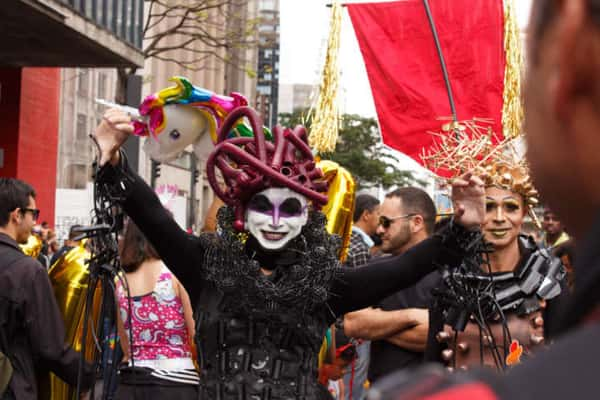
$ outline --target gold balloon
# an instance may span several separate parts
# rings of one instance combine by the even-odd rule
[[[90,257],[90,253],[85,248],[85,243],[70,250],[55,262],[48,271],[58,305],[64,320],[66,332],[65,342],[69,344],[77,351],[81,351],[85,310],[86,295],[88,290],[89,276],[87,261]],[[42,382],[48,385],[49,389],[45,390],[46,399],[57,400],[76,400],[76,388],[70,386],[53,374],[50,374],[49,382]],[[101,289],[96,290],[92,308],[92,320],[88,328],[85,357],[90,362],[94,361],[95,347],[91,330],[96,326],[100,311]]]
[[[322,211],[325,215],[327,219],[326,229],[331,234],[336,234],[340,236],[342,240],[342,246],[339,257],[342,262],[346,260],[350,238],[353,220],[355,196],[355,183],[351,174],[344,168],[332,161],[328,160],[321,160],[317,162],[317,167],[321,169],[329,183],[328,196],[328,203],[323,207]]]
[[[28,239],[27,243],[20,245],[22,251],[26,255],[37,259],[40,253],[43,244],[41,240],[37,235],[31,234]]]

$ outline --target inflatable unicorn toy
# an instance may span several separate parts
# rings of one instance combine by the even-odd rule
[[[184,77],[174,77],[169,80],[175,82],[175,86],[166,88],[145,98],[139,108],[140,119],[134,121],[135,135],[148,137],[144,145],[144,149],[149,156],[156,161],[163,162],[173,160],[189,145],[197,145],[202,137],[209,134],[214,144],[217,140],[217,132],[226,116],[237,107],[248,105],[247,99],[243,95],[234,92],[227,96],[222,96],[193,85]]]

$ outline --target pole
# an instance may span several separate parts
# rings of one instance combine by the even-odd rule
[[[423,0],[423,2],[428,19],[434,39],[443,75],[446,87],[449,102],[454,122],[458,120],[450,81],[441,46],[437,32],[435,24],[428,0]]]

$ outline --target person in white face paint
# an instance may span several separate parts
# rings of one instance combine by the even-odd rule
[[[195,311],[196,340],[200,370],[200,399],[327,399],[331,397],[317,381],[318,352],[327,328],[342,314],[371,305],[404,287],[410,286],[432,270],[437,260],[446,264],[459,264],[470,243],[479,240],[479,234],[470,230],[479,226],[484,219],[483,182],[468,173],[454,183],[456,220],[446,231],[427,240],[401,256],[385,258],[359,269],[342,269],[338,260],[339,240],[326,232],[324,215],[318,210],[327,200],[323,174],[316,166],[303,127],[285,131],[277,126],[273,131],[274,143],[264,141],[262,129],[251,109],[243,107],[232,112],[222,125],[218,143],[207,163],[207,174],[215,192],[227,205],[218,212],[218,234],[186,235],[164,210],[156,196],[144,181],[129,169],[118,149],[132,131],[129,116],[117,110],[109,110],[94,134],[101,151],[99,163],[103,166],[96,179],[124,197],[123,208],[145,235],[187,290]],[[232,125],[242,117],[249,118],[255,137],[225,139]],[[219,187],[214,179],[215,168],[225,177],[226,189]]]
[[[308,205],[305,197],[298,194],[287,188],[271,188],[260,192],[251,199],[246,214],[246,225],[249,231],[258,241],[263,248],[267,250],[278,250],[282,248],[294,238],[299,235],[303,226],[307,223],[308,217]]]

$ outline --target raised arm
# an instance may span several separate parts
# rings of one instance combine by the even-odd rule
[[[479,227],[484,217],[484,183],[478,178],[468,173],[453,182],[452,195],[455,212],[454,221],[440,232],[418,244],[403,254],[398,256],[380,258],[372,261],[364,267],[354,270],[344,270],[339,278],[335,280],[331,289],[328,304],[333,314],[333,318],[346,313],[371,306],[397,291],[413,285],[441,265],[458,266],[464,257],[480,239]]]
[[[124,197],[123,208],[140,229],[155,248],[164,262],[177,277],[187,290],[193,299],[197,294],[204,252],[200,240],[196,237],[188,234],[179,227],[163,206],[154,191],[135,173],[129,169],[126,160],[122,159],[119,149],[132,131],[130,117],[126,114],[119,110],[108,110],[94,134],[100,150],[100,161],[101,169],[96,179]]]
[[[337,316],[374,305],[384,298],[389,296],[399,290],[412,286],[443,263],[447,264],[458,265],[462,259],[464,253],[454,243],[447,243],[455,234],[449,232],[447,236],[437,235],[423,241],[402,255],[379,258],[370,262],[365,266],[354,270],[344,269],[339,278],[335,280],[328,303],[333,313]]]

